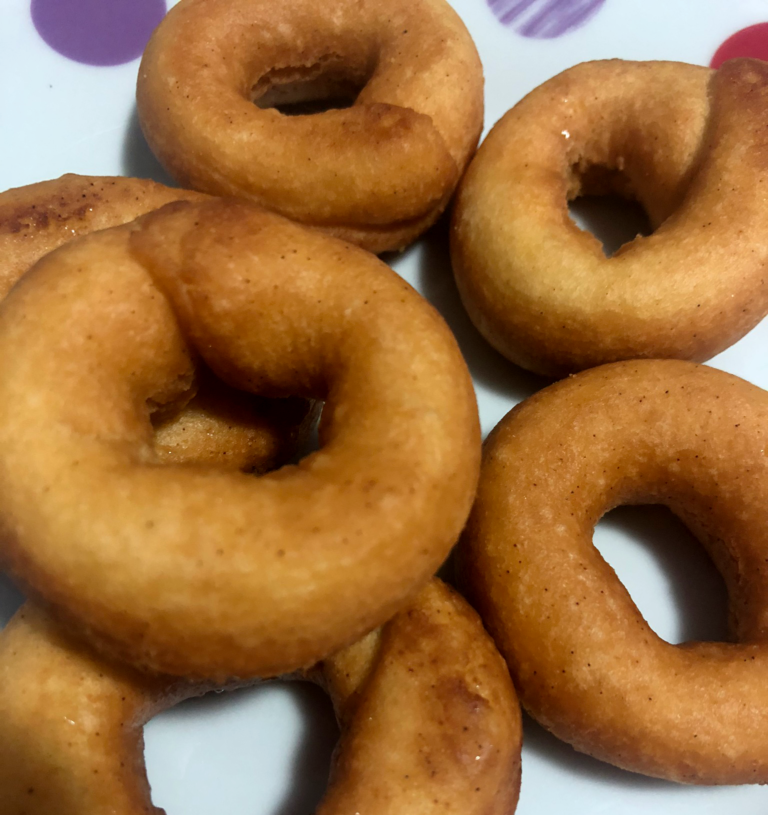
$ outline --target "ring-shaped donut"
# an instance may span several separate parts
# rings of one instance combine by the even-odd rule
[[[139,71],[137,101],[142,130],[159,161],[183,185],[214,194],[243,196],[299,222],[318,227],[375,252],[403,248],[428,227],[444,209],[478,141],[483,121],[483,72],[473,41],[459,17],[444,0],[336,0],[322,4],[307,0],[275,5],[271,0],[181,0],[162,21],[147,46]],[[272,107],[258,107],[271,96],[288,95],[298,82],[332,90],[360,89],[352,106],[309,115],[287,116]]]
[[[266,472],[294,458],[304,446],[317,417],[317,409],[302,399],[270,400],[235,391],[203,371],[194,385],[175,405],[153,414],[156,451],[163,461],[193,461],[199,464],[222,464],[246,471]],[[118,177],[99,177],[67,174],[58,178],[0,192],[0,302],[28,269],[44,255],[79,236],[132,221],[139,216],[177,200],[204,200],[208,197],[192,191],[171,188],[150,180]]]
[[[768,314],[768,242],[768,215],[763,190],[768,184],[768,63],[744,59],[725,63],[718,71],[680,63],[606,61],[578,64],[535,89],[498,122],[479,149],[462,182],[453,217],[452,260],[461,297],[475,325],[492,345],[514,362],[537,373],[558,376],[611,361],[644,357],[706,360],[738,340]],[[604,193],[610,189],[640,201],[656,231],[626,244],[608,259],[598,240],[571,221],[566,202],[584,193]]]
[[[391,813],[417,810],[424,815],[443,815],[447,809],[471,815],[512,815],[516,806],[520,777],[521,722],[519,706],[505,665],[473,610],[457,594],[434,579],[411,604],[383,627],[329,659],[310,675],[330,692],[342,729],[328,791],[317,813]],[[0,809],[5,813],[76,815],[108,811],[113,815],[162,814],[152,804],[143,760],[142,725],[157,713],[184,698],[201,694],[206,687],[161,678],[151,678],[101,659],[61,629],[40,608],[27,603],[0,634]]]
[[[307,666],[384,622],[433,574],[456,540],[470,509],[479,471],[480,430],[472,382],[454,337],[438,313],[391,269],[369,253],[244,203],[216,200],[199,204],[176,202],[130,225],[92,234],[49,254],[23,278],[0,307],[0,523],[8,569],[34,599],[42,599],[108,649],[154,671],[218,680],[278,674]],[[326,398],[320,429],[321,449],[293,466],[259,478],[189,466],[161,467],[152,446],[147,404],[173,401],[194,374],[193,347],[220,378],[237,388],[272,395]],[[163,296],[147,269],[156,276],[171,299]]]
[[[508,663],[523,704],[538,721],[576,749],[626,769],[681,782],[714,784],[767,783],[768,771],[768,493],[768,393],[736,377],[692,363],[671,360],[615,363],[587,371],[543,390],[510,412],[487,439],[477,500],[460,547],[461,573],[470,597]],[[664,503],[698,536],[725,579],[733,643],[693,642],[671,646],[651,630],[620,581],[592,544],[592,528],[603,514],[619,504]]]

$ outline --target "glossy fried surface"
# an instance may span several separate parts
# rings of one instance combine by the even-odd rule
[[[341,740],[335,756],[330,785],[318,812],[324,814],[363,811],[374,813],[460,813],[464,815],[510,815],[516,806],[520,777],[521,722],[519,706],[505,665],[472,609],[448,587],[434,579],[393,621],[326,661],[311,676],[329,689],[342,727]],[[152,678],[101,659],[54,624],[44,612],[28,602],[0,634],[0,807],[5,815],[82,815],[162,813],[152,805],[143,757],[142,726],[151,716],[185,698],[203,693],[207,688],[159,677]]]

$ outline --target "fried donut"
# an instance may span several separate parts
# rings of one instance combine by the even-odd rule
[[[343,730],[335,756],[330,785],[318,813],[392,813],[417,810],[425,815],[459,812],[468,815],[511,815],[516,805],[520,778],[521,724],[519,706],[505,665],[472,609],[453,591],[434,579],[404,611],[366,638],[327,660],[312,676],[329,690]],[[27,603],[0,635],[0,810],[8,815],[84,815],[108,810],[112,815],[161,814],[152,804],[143,759],[142,726],[150,717],[184,698],[203,693],[202,686],[157,677],[153,678],[102,660],[60,628],[36,606]]]
[[[444,209],[478,141],[483,121],[483,70],[472,39],[457,14],[444,0],[335,0],[331,4],[302,0],[277,5],[270,0],[183,0],[164,18],[147,46],[138,75],[137,100],[141,128],[159,161],[181,184],[210,193],[245,197],[304,224],[314,226],[375,252],[403,248],[432,224]],[[310,115],[286,116],[269,104],[333,95],[348,96],[351,105]]]
[[[741,58],[724,64],[717,72],[683,63],[606,61],[578,64],[535,89],[497,123],[472,161],[457,197],[451,235],[452,261],[462,300],[473,322],[493,346],[515,363],[538,373],[556,376],[616,360],[649,357],[703,361],[728,347],[751,329],[767,314],[768,215],[763,190],[768,184],[768,63]],[[607,259],[598,240],[571,222],[566,203],[582,194],[603,193],[612,189],[643,204],[655,231],[647,237],[637,237]]]
[[[265,472],[293,458],[306,444],[317,417],[317,407],[300,399],[268,400],[235,391],[202,370],[202,390],[197,382],[173,408],[169,407],[154,414],[156,452],[165,460],[218,464],[225,461],[242,470]],[[118,177],[96,177],[67,174],[59,178],[8,190],[0,194],[0,301],[4,298],[20,277],[41,257],[76,237],[131,221],[139,216],[175,200],[204,200],[208,197],[192,191],[170,188],[150,180]]]
[[[470,509],[479,471],[480,430],[472,382],[454,337],[437,312],[391,269],[368,253],[242,202],[215,200],[198,204],[176,202],[130,225],[96,233],[49,254],[24,277],[0,307],[0,526],[8,568],[33,598],[43,600],[106,649],[152,671],[217,680],[279,674],[310,665],[385,621],[433,574],[457,538]],[[268,394],[327,398],[319,431],[322,449],[293,466],[259,478],[189,466],[157,467],[146,404],[172,402],[194,376],[193,347],[217,375],[236,388]],[[170,300],[162,295],[150,274],[157,277]]]
[[[0,192],[0,299],[4,298],[19,278],[42,256],[74,238],[98,230],[130,222],[139,216],[175,200],[203,200],[207,197],[194,191],[171,188],[147,179],[88,176],[66,174],[58,178]]]
[[[688,362],[669,360],[617,363],[593,369],[544,389],[508,414],[487,440],[477,500],[460,547],[461,573],[471,599],[508,662],[523,705],[549,730],[581,751],[626,769],[680,782],[709,784],[768,783],[768,515],[768,392],[728,374]],[[620,504],[666,504],[699,538],[723,576],[728,590],[732,643],[693,642],[668,645],[651,630],[615,574],[591,542],[592,530],[601,515]]]

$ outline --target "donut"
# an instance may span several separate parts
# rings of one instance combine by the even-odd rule
[[[459,811],[468,815],[512,815],[517,801],[520,776],[521,723],[519,705],[505,665],[472,609],[453,591],[435,579],[405,609],[383,627],[329,659],[311,675],[328,689],[341,724],[341,739],[335,755],[330,784],[318,813],[418,811],[428,815]],[[143,757],[142,726],[151,716],[181,700],[204,692],[203,686],[160,677],[151,677],[101,659],[60,627],[38,607],[27,603],[0,634],[0,809],[5,813],[75,815],[108,811],[114,815],[162,815],[152,804]]]
[[[492,432],[485,449],[477,499],[459,548],[461,581],[508,664],[523,706],[550,731],[580,751],[629,770],[688,784],[768,783],[768,566],[768,394],[754,385],[717,370],[678,360],[644,360],[604,365],[545,388],[510,412]],[[620,504],[664,503],[689,527],[709,552],[728,589],[731,642],[666,643],[651,630],[620,581],[591,542],[593,526],[604,513]]]
[[[228,462],[241,470],[265,472],[291,459],[307,445],[310,432],[317,418],[317,407],[299,399],[268,400],[244,394],[226,386],[203,369],[198,379],[203,382],[201,392],[198,383],[184,396],[180,404],[153,414],[156,452],[165,460],[218,464]],[[102,229],[130,222],[139,216],[175,200],[204,200],[207,196],[191,191],[171,188],[150,180],[118,177],[101,177],[66,174],[57,179],[40,182],[0,193],[0,302],[24,273],[44,255],[75,238]]]
[[[214,194],[244,197],[306,225],[314,226],[377,253],[404,247],[430,226],[444,209],[478,141],[483,121],[483,71],[474,43],[459,17],[444,0],[337,0],[323,4],[308,0],[277,4],[270,0],[183,0],[164,17],[145,50],[138,75],[137,104],[141,127],[154,154],[180,184]],[[347,96],[345,106],[300,116],[281,113],[274,104]]]
[[[480,429],[472,382],[453,335],[435,309],[385,264],[366,252],[245,203],[220,199],[201,203],[175,202],[129,225],[79,238],[42,259],[0,305],[0,530],[4,543],[0,557],[20,586],[106,650],[151,671],[214,680],[275,675],[308,666],[386,621],[429,579],[454,544],[470,510],[479,471]],[[173,404],[194,376],[197,353],[218,377],[237,389],[273,396],[324,397],[319,449],[298,464],[258,478],[189,465],[161,467],[152,446],[147,404]]]
[[[28,602],[0,634],[0,710],[8,729],[0,725],[0,811],[12,815],[54,812],[94,815],[104,811],[134,815],[139,812],[163,813],[152,806],[143,760],[143,725],[157,706],[165,706],[205,691],[206,687],[164,677],[153,677],[99,658],[93,650],[61,629],[48,613]],[[222,423],[206,419],[207,400],[196,410],[184,409],[186,424],[207,424],[207,431],[225,438],[208,442],[208,446],[168,443],[163,455],[177,464],[191,460],[239,470],[246,459],[258,470],[267,469],[273,458],[273,451],[265,448],[262,439],[255,438],[239,415],[232,417],[232,428],[223,428]],[[184,422],[168,420],[164,435],[166,442],[174,441],[176,432],[181,436]],[[228,413],[244,405],[241,393],[237,398],[210,405],[213,412],[224,406]],[[34,722],[34,709],[47,708]],[[245,430],[240,438],[234,429],[240,424]],[[227,449],[235,449],[235,455],[223,455]],[[220,391],[211,390],[207,393],[215,397]],[[35,755],[27,764],[30,749]]]
[[[766,282],[768,213],[763,201],[768,172],[768,63],[742,58],[726,63],[717,71],[681,63],[608,60],[581,64],[569,69],[535,89],[496,124],[473,159],[457,196],[451,231],[451,258],[461,298],[473,322],[488,341],[511,361],[537,373],[557,377],[607,362],[638,358],[677,358],[703,362],[741,338],[768,313],[768,286]],[[610,259],[604,256],[600,242],[570,220],[566,203],[582,194],[601,194],[613,190],[642,204],[655,231],[626,243]]]
[[[4,298],[19,278],[42,256],[76,237],[98,230],[130,222],[139,216],[175,200],[203,200],[206,196],[192,191],[171,188],[147,179],[89,176],[66,174],[58,178],[0,192],[0,299]]]

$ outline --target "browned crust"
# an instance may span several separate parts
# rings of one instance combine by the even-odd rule
[[[444,0],[335,0],[330,6],[306,0],[279,5],[263,0],[185,0],[173,8],[155,32],[145,52],[139,72],[137,102],[142,129],[155,155],[181,184],[215,194],[243,196],[305,224],[315,226],[376,252],[402,248],[431,224],[444,209],[478,141],[483,122],[482,69],[473,41],[458,16]],[[258,108],[252,101],[286,82],[325,76],[364,85],[351,107],[310,115],[286,117],[273,108]]]
[[[245,395],[225,386],[203,372],[174,406],[168,406],[153,417],[155,428],[155,450],[161,460],[194,461],[200,464],[223,464],[246,471],[265,471],[276,467],[295,457],[304,447],[317,416],[317,408],[301,399],[277,402]],[[208,197],[192,191],[168,187],[147,179],[66,174],[58,178],[0,192],[0,302],[29,268],[46,254],[78,237],[103,229],[127,223],[139,216],[177,200],[201,201]]]
[[[4,297],[19,278],[42,256],[78,236],[131,221],[141,215],[175,200],[202,200],[205,196],[191,191],[171,188],[147,179],[66,174],[57,179],[40,182],[0,193],[0,300]]]
[[[681,361],[618,362],[587,371],[539,392],[505,417],[487,441],[477,499],[460,547],[461,572],[471,598],[507,660],[523,704],[544,726],[579,750],[629,770],[687,783],[720,784],[768,782],[768,692],[768,455],[768,393],[721,371]],[[723,575],[729,592],[732,633],[739,642],[667,644],[650,629],[617,577],[592,544],[593,524],[613,506],[631,503],[665,503],[697,534]]]
[[[538,373],[557,376],[619,359],[672,357],[702,362],[729,346],[756,325],[768,311],[768,214],[762,189],[768,185],[768,64],[746,59],[727,62],[716,72],[683,63],[606,61],[578,64],[535,89],[497,123],[474,158],[458,193],[452,228],[452,261],[462,299],[474,323],[489,341],[512,361]],[[579,229],[568,217],[567,201],[579,194],[586,169],[596,166],[622,172],[624,190],[643,203],[656,229],[649,237],[638,237],[607,259],[594,236]]]
[[[214,200],[201,204],[173,203],[133,225],[96,233],[53,252],[28,273],[0,307],[0,479],[0,520],[8,542],[1,553],[18,579],[107,648],[153,670],[209,678],[274,674],[306,666],[386,620],[431,576],[454,544],[469,511],[479,469],[480,431],[472,382],[454,337],[436,311],[388,267],[367,253],[244,203]],[[273,395],[328,396],[320,429],[324,448],[292,467],[258,478],[189,466],[159,467],[145,405],[173,403],[187,391],[195,370],[189,340],[215,373],[236,388]]]

